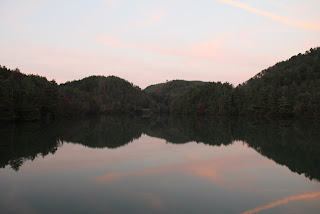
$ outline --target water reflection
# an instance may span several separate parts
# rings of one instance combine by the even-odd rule
[[[54,125],[49,125],[37,123],[27,123],[29,124],[17,125],[3,125],[0,129],[0,134],[1,138],[0,145],[0,167],[3,168],[8,165],[10,165],[12,169],[18,171],[21,165],[27,160],[34,160],[36,157],[41,156],[43,157],[49,154],[54,154],[57,150],[61,143],[59,140],[60,135],[58,131]]]
[[[270,120],[262,119],[250,120],[243,118],[231,120],[228,118],[213,118],[209,119],[199,118],[170,118],[150,127],[146,132],[148,135],[165,139],[169,142],[178,144],[193,141],[200,142],[213,146],[228,145],[237,140],[246,142],[249,146],[253,148],[261,154],[275,161],[276,163],[287,166],[292,171],[300,174],[304,174],[311,179],[315,179],[320,180],[320,131],[320,124],[314,121],[280,120]]]
[[[252,214],[260,212],[264,210],[267,210],[273,208],[277,206],[286,204],[291,202],[294,201],[302,200],[307,199],[311,199],[316,198],[320,196],[320,192],[319,191],[317,192],[307,194],[303,194],[294,196],[287,197],[283,199],[272,202],[266,205],[261,206],[244,212],[240,214]]]
[[[120,116],[116,117],[108,116],[109,117],[89,118],[84,118],[76,120],[70,120],[62,121],[56,126],[63,131],[60,131],[60,140],[65,141],[81,144],[91,148],[117,148],[125,145],[131,142],[135,139],[138,139],[144,131],[148,124],[148,122],[145,118],[137,117],[130,117]]]
[[[228,119],[224,118],[209,118],[211,119],[188,117],[171,117],[167,118],[161,118],[146,128],[146,134],[150,136],[161,138],[171,143],[177,144],[181,144],[186,143],[192,141],[200,142],[211,145],[228,145],[232,143],[234,139],[233,137],[234,133],[233,132],[234,128],[237,124],[237,121],[231,118]]]
[[[162,139],[173,144],[182,144],[194,141],[213,146],[229,145],[236,141],[243,141],[260,153],[279,164],[287,166],[293,172],[304,174],[307,178],[320,180],[320,132],[320,127],[318,123],[311,121],[284,120],[276,121],[258,119],[254,120],[222,118],[179,118],[171,117],[151,118],[129,117],[113,117],[105,116],[97,118],[82,118],[60,121],[49,124],[42,124],[36,123],[12,126],[5,126],[0,129],[1,136],[0,153],[0,167],[10,166],[16,171],[27,160],[32,160],[39,156],[44,156],[55,153],[64,142],[70,142],[84,145],[91,148],[115,148],[126,145],[144,134]],[[199,175],[206,176],[219,176],[216,171],[204,168],[197,168],[198,172],[192,171],[192,166],[179,166]],[[124,174],[107,174],[96,179],[99,181],[119,179]],[[195,158],[190,154],[190,159]]]
[[[212,157],[204,160],[199,157],[194,157],[194,159],[181,163],[169,164],[152,167],[140,170],[120,172],[112,172],[101,175],[95,178],[96,181],[101,184],[114,184],[118,182],[122,182],[127,179],[141,179],[144,177],[160,176],[164,174],[168,174],[179,173],[187,175],[190,177],[196,177],[208,181],[216,186],[218,186],[225,189],[232,190],[247,188],[253,188],[256,179],[251,177],[253,175],[246,173],[246,168],[252,168],[260,166],[265,163],[265,159],[257,159],[256,155],[242,151],[242,154],[237,154],[225,155],[222,157]],[[233,176],[228,176],[230,172],[238,172]],[[242,180],[251,181],[251,183],[244,184]],[[237,150],[240,151],[244,149],[239,146]],[[257,183],[255,189],[259,188]],[[235,177],[241,178],[238,181]],[[241,172],[237,171],[241,168]],[[264,179],[262,177],[259,182]]]

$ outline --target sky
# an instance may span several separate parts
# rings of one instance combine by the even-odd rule
[[[49,80],[55,79],[57,83],[81,79],[90,75],[118,76],[138,86],[142,89],[149,85],[176,79],[229,82],[235,86],[249,79],[257,73],[279,62],[310,49],[320,46],[320,0],[314,0],[160,0],[13,0],[0,0],[0,65],[13,69],[18,67],[22,73],[43,75]]]

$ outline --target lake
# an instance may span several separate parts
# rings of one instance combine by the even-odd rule
[[[0,130],[0,205],[1,213],[246,213],[320,213],[320,125],[314,121],[213,118],[190,118],[168,117],[147,118],[128,116],[103,116],[90,118],[81,118],[44,123],[33,123],[10,125],[1,125]]]

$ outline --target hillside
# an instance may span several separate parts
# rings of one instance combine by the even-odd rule
[[[28,121],[37,120],[43,118],[53,118],[60,114],[61,109],[59,108],[61,103],[57,85],[54,81],[48,81],[45,77],[41,77],[36,75],[27,75],[20,73],[19,69],[11,70],[4,67],[0,66],[0,120],[7,121],[21,120]]]
[[[173,101],[179,97],[184,94],[190,89],[198,85],[202,85],[205,82],[197,81],[175,80],[167,82],[149,86],[143,90],[148,95],[150,99],[157,108],[158,113],[159,112],[169,112],[170,106]]]
[[[211,83],[195,87],[192,91],[189,91],[174,102],[170,106],[172,114],[191,114],[196,115],[200,114],[213,115],[243,115],[273,117],[290,117],[295,116],[299,117],[320,118],[320,48],[312,49],[304,54],[299,54],[290,58],[290,59],[279,63],[267,69],[262,71],[249,80],[235,88],[227,84]]]
[[[110,76],[106,77],[102,76],[91,76],[81,80],[68,82],[59,86],[60,93],[63,97],[64,103],[65,104],[64,108],[67,114],[90,113],[118,113],[141,112],[143,108],[149,108],[149,101],[146,95],[142,92],[140,88],[125,80],[114,76]]]
[[[172,104],[170,110],[172,114],[184,114],[207,115],[225,115],[229,114],[234,113],[233,98],[233,94],[234,90],[231,84],[227,83],[222,83],[220,82],[216,83],[210,82],[212,83],[208,83],[201,85],[197,86],[188,91],[183,95],[176,99]]]
[[[0,65],[0,121],[30,121],[42,119],[52,119],[57,117],[84,114],[125,113],[141,113],[145,109],[150,109],[154,113],[169,112],[173,114],[194,115],[237,115],[268,117],[291,117],[320,118],[320,48],[316,48],[294,56],[267,69],[262,71],[244,83],[235,88],[228,83],[175,80],[164,83],[149,86],[143,90],[123,79],[113,76],[92,76],[79,80],[58,85],[53,81],[49,81],[44,77],[33,75],[26,75],[20,72],[19,69],[12,70]]]
[[[149,108],[150,103],[146,94],[138,87],[120,78],[113,76],[106,77],[102,76],[93,76],[59,85],[54,81],[49,81],[44,77],[33,75],[28,75],[21,73],[19,69],[11,70],[4,67],[0,66],[0,121],[33,121],[43,119],[53,119],[57,117],[66,117],[74,115],[85,114],[118,113],[141,113],[144,108]]]
[[[240,114],[252,114],[278,116],[290,116],[313,117],[320,117],[320,48],[315,49],[311,49],[304,54],[299,54],[290,58],[290,59],[279,63],[267,69],[262,71],[246,82],[237,87],[237,106]]]

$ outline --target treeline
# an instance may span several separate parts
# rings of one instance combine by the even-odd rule
[[[176,99],[172,104],[170,109],[173,114],[190,114],[205,115],[203,114],[212,115],[219,115],[236,114],[236,107],[234,104],[234,89],[232,85],[228,83],[220,83],[222,82],[215,83],[211,83],[207,83],[203,85],[198,86],[188,91],[182,96]]]
[[[121,78],[113,76],[103,77],[105,76],[91,76],[81,80],[69,82],[59,85],[59,91],[63,98],[64,107],[66,115],[75,114],[85,114],[92,113],[90,114],[113,113],[141,113],[144,108],[149,108],[150,103],[146,94],[138,87]]]
[[[249,115],[271,117],[290,117],[294,116],[301,117],[320,118],[320,48],[316,48],[293,57],[286,61],[278,63],[274,66],[262,71],[246,82],[234,88],[229,83],[208,83],[194,88],[175,100],[170,107],[171,113],[176,114],[209,115]]]
[[[304,54],[300,54],[289,59],[289,60],[279,63],[274,66],[264,70],[237,88],[237,98],[240,114],[278,115],[287,116],[296,116],[315,117],[320,118],[320,48],[315,49],[311,49]]]
[[[277,64],[259,73],[244,83],[234,88],[230,83],[175,80],[150,86],[143,90],[123,79],[113,76],[93,76],[59,85],[42,77],[35,75],[27,75],[20,73],[19,69],[11,70],[0,66],[0,120],[11,121],[22,120],[26,121],[61,117],[67,117],[71,115],[90,114],[140,113],[145,112],[180,114],[185,115],[223,115],[273,117],[297,117],[320,118],[320,47],[292,57],[288,60]]]
[[[152,106],[153,111],[159,112],[162,113],[167,113],[170,111],[170,107],[173,101],[184,94],[189,90],[195,87],[196,86],[204,84],[206,82],[198,81],[172,80],[174,81],[167,81],[166,83],[162,83],[148,86],[148,87],[143,90],[148,96],[153,105]]]
[[[102,76],[93,76],[59,85],[54,81],[49,81],[44,77],[36,75],[28,75],[21,73],[19,69],[12,70],[0,65],[0,121],[33,121],[43,119],[53,119],[59,117],[67,117],[75,115],[84,114],[119,113],[141,113],[143,109],[149,107],[149,100],[146,94],[138,87],[120,78],[113,76],[106,77]]]
[[[48,81],[45,77],[41,77],[36,75],[27,75],[20,73],[19,69],[12,70],[5,68],[7,67],[0,66],[0,120],[10,121],[23,120],[27,121],[32,120],[38,120],[41,118],[55,118],[61,111],[61,101],[57,84],[53,81]]]

